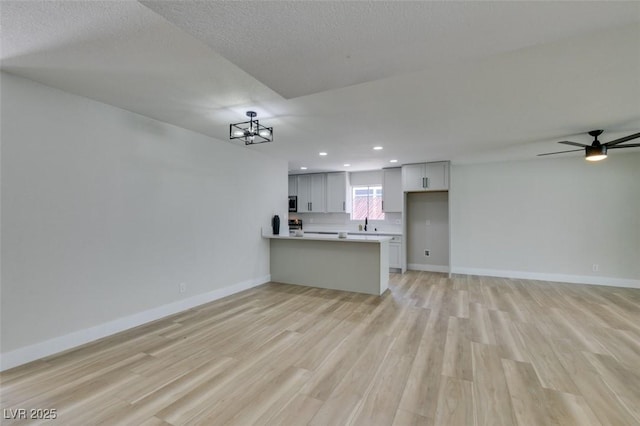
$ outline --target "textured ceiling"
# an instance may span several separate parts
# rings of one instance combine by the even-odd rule
[[[141,1],[148,7],[166,18],[170,22],[198,39],[285,98],[292,98],[425,69],[437,64],[454,64],[489,56],[621,24],[637,21],[637,7],[623,4],[588,3],[578,7],[570,2],[451,2],[425,1],[410,2],[396,1],[360,2],[337,1],[317,2],[283,1],[271,2],[233,1],[227,2]]]
[[[131,2],[2,1],[1,6],[2,70],[227,141],[229,122],[244,121],[246,110],[256,110],[262,123],[275,127],[275,142],[247,148],[289,160],[291,170],[307,165],[308,171],[344,170],[343,163],[350,163],[353,171],[389,166],[393,157],[401,163],[438,160],[464,162],[535,158],[535,154],[555,150],[559,139],[591,142],[585,131],[604,127],[603,142],[640,130],[640,2],[298,2]],[[384,145],[383,151],[372,151],[374,145]],[[328,157],[318,157],[318,151],[328,151]]]

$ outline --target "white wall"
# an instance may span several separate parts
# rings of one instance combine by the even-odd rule
[[[4,73],[2,77],[1,238],[2,247],[1,298],[1,341],[4,367],[14,363],[16,357],[61,348],[163,314],[228,293],[232,290],[258,284],[269,279],[269,243],[261,238],[261,226],[269,227],[272,215],[287,216],[287,163],[244,148]],[[187,283],[187,293],[179,294],[178,283]]]
[[[618,150],[611,152],[607,159],[598,163],[590,163],[579,157],[540,159],[526,161],[452,166],[450,198],[452,243],[452,272],[519,277],[615,285],[640,286],[640,153]],[[593,264],[599,264],[599,271],[593,272]]]
[[[383,185],[383,170],[370,170],[372,171],[350,172],[349,175],[349,181],[352,186],[359,185]]]

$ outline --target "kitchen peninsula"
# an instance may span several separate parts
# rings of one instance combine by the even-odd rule
[[[299,237],[269,234],[263,236],[270,239],[270,258],[271,280],[277,282],[379,295],[383,294],[388,287],[389,273],[389,236],[349,235],[345,238],[339,238],[335,235],[309,234]]]

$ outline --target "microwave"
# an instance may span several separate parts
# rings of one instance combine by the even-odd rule
[[[289,206],[288,211],[291,212],[297,212],[297,196],[289,196],[288,199]]]

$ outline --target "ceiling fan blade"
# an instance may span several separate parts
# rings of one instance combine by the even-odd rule
[[[583,151],[583,149],[578,149],[576,150],[572,150],[556,152],[540,154],[536,155],[539,156],[553,155],[562,153],[573,152]]]
[[[638,138],[640,138],[640,133],[637,133],[621,138],[602,144],[608,147],[614,146],[621,143]]]
[[[586,145],[569,141],[560,141],[557,143],[569,145],[575,146],[584,147],[586,147],[590,145]]]
[[[608,149],[614,149],[627,148],[640,147],[640,143],[635,143],[637,144],[618,145],[612,146],[608,146]]]

